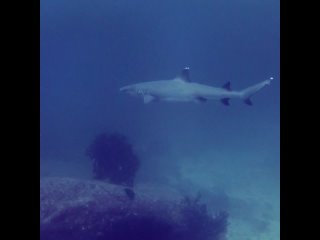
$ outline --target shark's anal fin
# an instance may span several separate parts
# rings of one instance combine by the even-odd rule
[[[223,98],[220,100],[225,106],[229,106],[231,104],[229,102],[230,98]]]
[[[196,102],[201,102],[202,103],[207,102],[207,98],[199,96],[197,97],[196,98]]]
[[[250,98],[246,98],[245,100],[244,98],[244,103],[250,106],[254,105],[253,104]]]
[[[154,97],[150,95],[145,95],[143,96],[144,102],[145,104],[155,101],[155,97]]]
[[[231,91],[231,84],[229,80],[227,83],[222,86],[225,90],[230,91]]]

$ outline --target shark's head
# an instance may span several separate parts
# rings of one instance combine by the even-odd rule
[[[120,91],[128,94],[134,96],[141,96],[145,94],[145,93],[144,89],[139,86],[138,84],[134,84],[132,85],[125,86],[121,88],[120,87]]]

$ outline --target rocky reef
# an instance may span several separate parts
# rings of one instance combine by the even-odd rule
[[[218,213],[214,216],[208,213],[205,204],[201,204],[199,198],[184,197],[177,195],[165,195],[157,193],[157,188],[149,188],[145,190],[136,186],[134,191],[130,188],[94,180],[82,180],[66,178],[45,178],[40,180],[40,234],[41,240],[139,240],[224,240],[227,228],[227,214],[223,212]]]

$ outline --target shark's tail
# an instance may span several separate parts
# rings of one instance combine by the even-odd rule
[[[243,99],[244,103],[248,105],[252,105],[251,96],[253,95],[261,89],[267,85],[271,85],[270,84],[273,79],[273,77],[270,77],[270,78],[264,81],[249,87],[241,91],[240,92],[241,98]]]

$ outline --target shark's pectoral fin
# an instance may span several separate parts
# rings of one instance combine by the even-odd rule
[[[195,99],[196,102],[198,102],[202,103],[207,102],[207,98],[199,96],[198,95]]]
[[[225,106],[229,106],[231,104],[229,102],[230,98],[223,98],[220,100]]]
[[[155,97],[150,95],[144,95],[143,100],[144,98],[144,103],[149,103],[155,101]]]

